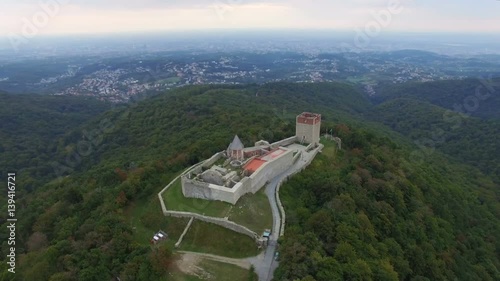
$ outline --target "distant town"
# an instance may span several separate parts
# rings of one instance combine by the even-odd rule
[[[57,49],[42,47],[16,54],[19,60],[12,60],[8,49],[0,50],[0,90],[11,92],[31,92],[55,95],[88,96],[113,102],[125,102],[141,96],[187,85],[206,84],[239,84],[277,82],[281,81],[314,83],[319,82],[348,81],[370,96],[377,95],[377,88],[382,84],[396,84],[410,81],[423,82],[450,79],[459,79],[500,74],[500,55],[475,53],[470,49],[448,48],[450,53],[463,51],[467,54],[444,55],[442,46],[426,48],[437,52],[400,49],[412,46],[409,42],[394,46],[374,42],[369,49],[359,50],[355,48],[339,50],[343,43],[324,41],[309,43],[281,40],[270,42],[263,40],[254,43],[240,38],[225,44],[209,41],[197,44],[192,42],[161,44],[146,43],[141,46],[135,43],[110,45],[104,48],[78,44]]]

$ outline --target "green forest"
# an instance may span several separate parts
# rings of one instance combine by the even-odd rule
[[[74,131],[87,121],[104,112],[111,109],[111,104],[96,100],[78,97],[60,96],[51,96],[31,94],[16,95],[0,92],[0,140],[0,172],[3,176],[9,171],[17,171],[24,179],[32,179],[24,185],[25,189],[32,190],[37,184],[41,184],[52,178],[53,173],[46,165],[55,155],[57,141],[69,132]]]
[[[260,139],[275,141],[294,134],[295,116],[304,111],[320,112],[323,118],[322,131],[331,130],[344,141],[341,151],[325,140],[325,149],[305,171],[291,178],[281,189],[287,217],[285,236],[280,243],[280,265],[275,274],[277,280],[500,280],[500,224],[498,147],[499,123],[496,111],[485,108],[481,116],[464,118],[458,127],[452,128],[441,118],[447,108],[420,97],[420,85],[408,85],[404,95],[395,90],[383,94],[384,100],[370,100],[350,84],[336,83],[299,84],[287,83],[272,83],[261,85],[223,86],[219,85],[182,87],[138,102],[116,107],[97,101],[78,98],[2,94],[3,100],[12,100],[0,106],[2,170],[19,171],[17,202],[18,209],[17,260],[16,276],[5,272],[0,280],[109,280],[118,277],[122,280],[172,280],[167,267],[175,260],[175,252],[169,244],[153,249],[132,226],[131,221],[139,220],[144,231],[158,231],[158,225],[179,233],[178,221],[163,218],[155,194],[183,169],[224,149],[237,133],[246,146]],[[6,234],[2,233],[2,256],[7,254]],[[433,144],[421,145],[418,140],[433,139]],[[416,151],[424,154],[423,160],[412,157]],[[447,92],[447,82],[435,93]],[[2,273],[8,265],[2,261]]]
[[[407,160],[406,151],[390,140],[343,125],[337,125],[336,130],[345,144],[344,149],[335,153],[324,153],[304,172],[293,177],[281,190],[287,212],[287,226],[281,249],[282,261],[275,276],[277,280],[316,280],[320,281],[341,280],[496,280],[500,279],[499,265],[499,242],[498,238],[500,209],[494,191],[496,185],[462,166],[450,163],[442,157],[433,157],[421,164]]]

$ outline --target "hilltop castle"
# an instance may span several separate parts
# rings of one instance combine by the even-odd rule
[[[182,191],[185,197],[198,198],[209,200],[217,200],[235,204],[244,194],[257,192],[268,182],[294,165],[304,151],[308,151],[316,147],[319,143],[320,138],[321,114],[304,112],[296,117],[296,135],[291,137],[271,144],[263,140],[256,142],[254,146],[245,148],[240,138],[236,135],[225,151],[220,152],[188,171],[181,177],[182,185]]]

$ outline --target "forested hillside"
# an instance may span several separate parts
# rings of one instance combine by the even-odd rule
[[[160,280],[166,269],[158,267],[156,257],[151,256],[147,240],[138,241],[125,213],[133,212],[134,205],[142,200],[156,199],[156,192],[177,173],[184,168],[226,148],[234,134],[238,134],[247,145],[259,139],[277,140],[294,134],[294,117],[303,110],[320,111],[331,120],[340,120],[349,114],[364,110],[369,106],[368,102],[350,86],[334,83],[313,85],[277,84],[238,87],[202,86],[184,88],[152,98],[126,108],[109,111],[84,126],[71,130],[55,143],[55,152],[52,160],[58,164],[57,179],[35,190],[18,202],[20,218],[18,238],[20,258],[18,280],[106,280],[114,276],[121,276],[123,280]],[[150,232],[157,231],[158,223],[164,221],[159,208],[141,221]],[[81,149],[83,142],[91,144],[91,149]],[[169,249],[161,255],[168,261]]]
[[[287,214],[287,225],[281,248],[281,263],[275,276],[277,280],[325,281],[338,280],[498,280],[500,276],[500,235],[499,204],[492,191],[499,186],[465,166],[452,164],[441,157],[429,156],[424,163],[417,163],[411,160],[409,151],[400,147],[395,143],[372,133],[338,124],[335,130],[343,140],[344,146],[341,151],[334,151],[333,144],[325,140],[326,149],[306,171],[294,177],[280,189]]]
[[[322,84],[304,84],[278,83],[259,86],[255,85],[245,86],[203,86],[182,88],[172,92],[154,97],[126,108],[108,112],[100,119],[94,121],[80,129],[71,131],[65,138],[58,142],[56,159],[59,159],[61,176],[74,171],[85,171],[93,168],[94,164],[100,163],[99,167],[109,170],[116,167],[124,167],[132,162],[136,165],[152,162],[160,155],[165,157],[176,153],[181,165],[177,169],[197,162],[225,148],[232,137],[237,133],[247,146],[261,139],[275,141],[294,134],[294,118],[300,110],[315,110],[323,112],[325,117],[331,120],[341,120],[367,110],[370,103],[350,86],[338,83]],[[99,142],[94,145],[91,153],[82,158],[77,168],[66,162],[67,157],[75,158],[78,153],[78,143],[89,138],[82,135],[82,131],[92,132],[98,130],[103,132],[98,135]]]
[[[426,155],[440,151],[459,161],[464,162],[480,169],[500,183],[500,164],[498,160],[500,155],[500,143],[497,139],[500,135],[500,120],[486,120],[450,112],[440,107],[429,104],[429,103],[407,98],[398,98],[386,102],[376,107],[373,112],[372,119],[381,122],[412,140]]]
[[[399,84],[390,84],[384,85],[377,89],[377,95],[372,99],[378,103],[396,98],[409,98],[427,102],[441,107],[484,119],[500,119],[500,82],[500,78],[484,77],[477,79],[449,80],[429,82],[414,82]]]
[[[158,225],[169,227],[157,204],[156,194],[165,184],[186,167],[224,149],[237,133],[246,146],[260,139],[274,141],[294,134],[295,116],[304,111],[320,112],[323,118],[323,131],[330,129],[343,140],[343,150],[339,151],[330,143],[306,171],[292,178],[282,189],[288,221],[281,251],[281,264],[276,276],[276,280],[428,280],[457,279],[462,280],[494,280],[499,278],[500,212],[495,192],[498,188],[489,177],[473,167],[442,154],[440,148],[420,162],[411,161],[411,152],[420,148],[412,144],[411,130],[398,130],[411,116],[400,120],[386,112],[382,104],[376,117],[368,100],[351,86],[340,83],[303,84],[273,83],[264,85],[230,86],[196,86],[182,88],[153,97],[124,108],[115,108],[80,126],[60,124],[66,130],[54,131],[59,138],[49,137],[51,148],[42,171],[36,163],[19,163],[54,179],[18,199],[18,247],[18,273],[13,280],[109,280],[118,276],[122,280],[171,280],[165,267],[172,262],[172,249],[164,247],[155,252],[130,223],[134,218],[147,233],[158,231]],[[18,132],[22,141],[39,140],[36,132]],[[154,206],[144,216],[133,218],[136,209]],[[53,116],[40,114],[41,121],[49,122]],[[489,137],[482,138],[493,148],[497,144]],[[11,280],[12,275],[2,275],[3,280]],[[384,119],[399,120],[393,125]],[[3,257],[7,246],[4,242],[2,246]],[[425,102],[420,110],[427,111]]]
[[[54,96],[27,94],[17,95],[0,92],[0,160],[0,170],[3,176],[7,171],[18,171],[24,180],[31,179],[31,181],[24,182],[29,185],[24,188],[34,188],[36,182],[41,182],[49,178],[52,173],[47,164],[51,161],[55,151],[55,144],[57,139],[107,110],[111,108],[110,104],[93,99],[78,97]]]

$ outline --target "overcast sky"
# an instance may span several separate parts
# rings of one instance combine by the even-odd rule
[[[374,23],[375,14],[390,14],[390,18],[381,29],[389,31],[424,31],[477,32],[500,32],[500,1],[496,0],[340,0],[182,0],[175,1],[169,0],[1,0],[0,9],[0,35],[20,34],[28,22],[34,23],[37,30],[35,34],[62,34],[140,31],[185,30],[215,28],[231,29],[236,28],[267,28],[334,29],[351,31]],[[48,16],[48,21],[43,23],[45,12],[39,3],[58,3],[63,3],[49,9],[55,12]],[[390,2],[394,7],[389,12]]]

